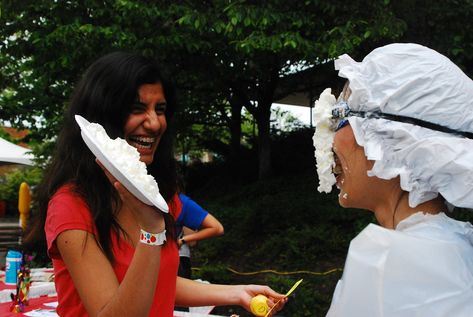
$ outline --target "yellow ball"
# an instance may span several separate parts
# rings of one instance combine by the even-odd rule
[[[250,308],[252,313],[256,316],[265,316],[269,310],[269,307],[267,303],[268,298],[265,296],[260,294],[252,298],[250,302]]]

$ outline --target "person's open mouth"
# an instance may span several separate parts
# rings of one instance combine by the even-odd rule
[[[128,136],[129,144],[133,146],[139,150],[142,149],[151,149],[153,145],[156,141],[156,137],[152,137],[134,136]]]
[[[343,182],[342,179],[343,169],[341,165],[340,161],[337,155],[334,152],[334,160],[335,164],[332,170],[333,174],[335,175],[337,187],[340,188],[340,182],[344,183]]]

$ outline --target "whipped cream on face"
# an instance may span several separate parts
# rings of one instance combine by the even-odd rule
[[[113,161],[123,174],[140,186],[142,190],[151,193],[159,193],[159,188],[157,183],[153,176],[149,175],[147,172],[146,164],[140,160],[140,154],[136,148],[128,144],[125,140],[120,138],[112,139],[108,136],[104,128],[99,124],[95,123],[91,123],[86,127],[102,151],[109,159],[113,159]]]
[[[319,98],[314,105],[314,116],[315,132],[313,138],[313,144],[315,148],[315,153],[317,172],[319,180],[319,185],[317,189],[320,192],[330,193],[334,184],[336,183],[336,178],[332,171],[335,164],[334,157],[332,149],[335,133],[332,126],[332,108],[336,101],[335,96],[331,94],[331,89],[327,87],[321,94]]]

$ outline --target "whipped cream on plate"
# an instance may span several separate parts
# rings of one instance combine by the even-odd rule
[[[90,123],[86,128],[91,134],[103,153],[116,164],[120,171],[130,179],[133,179],[134,183],[139,184],[142,190],[151,193],[156,193],[160,191],[157,183],[153,176],[147,174],[146,164],[140,160],[140,155],[137,149],[130,145],[123,139],[119,138],[113,139],[109,138],[104,128],[100,124],[94,123]]]

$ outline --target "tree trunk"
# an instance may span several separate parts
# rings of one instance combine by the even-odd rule
[[[230,146],[230,158],[232,159],[237,158],[240,151],[241,141],[241,135],[242,131],[241,126],[242,121],[241,118],[241,112],[243,105],[240,103],[231,103],[231,112],[230,131],[231,135]]]
[[[259,166],[258,175],[259,179],[265,179],[271,175],[271,157],[270,134],[270,123],[271,103],[267,104],[262,104],[258,105],[258,109],[256,118],[256,122],[258,127],[258,162]]]

